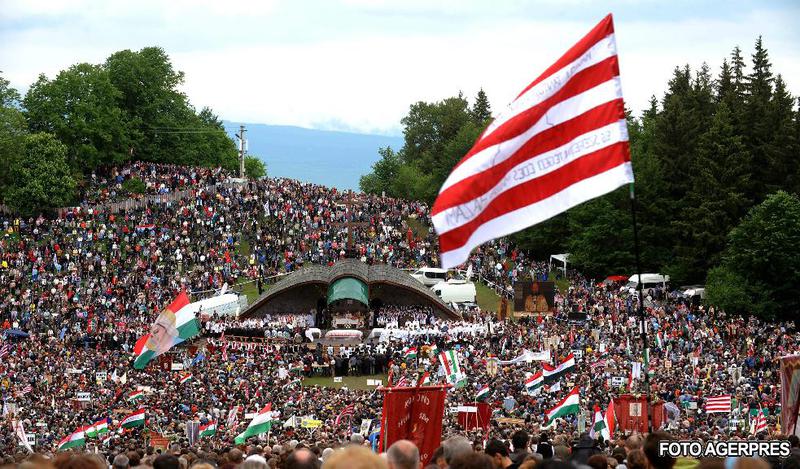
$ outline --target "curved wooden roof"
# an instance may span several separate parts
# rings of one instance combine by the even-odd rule
[[[343,259],[331,266],[311,265],[291,273],[270,288],[241,314],[242,317],[262,316],[271,312],[270,303],[280,297],[282,305],[291,304],[293,291],[297,291],[297,311],[307,311],[308,303],[307,287],[317,287],[326,291],[328,286],[335,280],[345,277],[353,277],[365,282],[370,288],[370,299],[373,298],[372,287],[380,286],[382,291],[393,289],[414,297],[419,304],[433,307],[440,316],[456,320],[460,316],[430,290],[415,279],[407,272],[384,264],[369,265],[354,259]]]

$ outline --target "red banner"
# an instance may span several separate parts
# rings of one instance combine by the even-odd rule
[[[480,403],[465,404],[458,407],[458,423],[467,431],[478,428],[482,429],[486,429],[490,426],[491,412],[491,408],[487,403],[479,402]]]
[[[648,425],[648,416],[650,417],[653,430],[658,430],[662,428],[666,422],[666,413],[664,407],[664,402],[648,403],[646,397],[642,396],[636,397],[629,394],[624,394],[614,400],[614,407],[617,425],[616,429],[625,433],[636,431],[643,433],[647,431]]]
[[[800,435],[800,429],[797,424],[797,417],[800,410],[800,355],[794,355],[781,357],[780,362],[781,392],[781,429],[784,434],[789,435]]]
[[[419,448],[421,460],[424,466],[428,464],[433,453],[440,445],[441,439],[446,392],[450,385],[436,386],[388,388],[380,389],[384,394],[381,431],[381,445],[382,451],[386,450],[395,442],[402,439],[410,440]]]

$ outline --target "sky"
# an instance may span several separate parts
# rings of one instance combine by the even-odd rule
[[[637,113],[647,106],[651,95],[661,96],[675,66],[686,64],[696,68],[706,61],[715,73],[734,46],[740,45],[749,61],[756,38],[762,35],[776,73],[782,73],[793,95],[800,94],[800,1],[624,0],[612,3],[587,0],[318,0],[271,0],[226,2],[218,0],[143,0],[126,2],[81,0],[0,0],[0,71],[23,94],[41,72],[50,78],[76,62],[100,63],[114,51],[158,45],[166,50],[177,69],[186,72],[183,90],[198,109],[207,105],[225,120],[393,135],[403,132],[400,121],[414,101],[436,101],[462,92],[471,99],[482,87],[496,112],[505,107],[517,94],[608,13],[613,12],[625,101]]]

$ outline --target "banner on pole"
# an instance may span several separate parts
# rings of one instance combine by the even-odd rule
[[[381,389],[384,394],[384,404],[382,412],[383,419],[381,427],[381,436],[382,448],[385,450],[395,442],[402,439],[410,440],[419,448],[420,456],[423,466],[428,464],[435,450],[440,446],[442,433],[442,424],[447,390],[452,385],[440,385],[436,386],[387,388]]]

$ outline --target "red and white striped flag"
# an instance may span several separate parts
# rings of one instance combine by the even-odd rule
[[[707,413],[724,412],[731,412],[731,395],[722,395],[718,396],[709,397],[706,399],[705,410]]]
[[[5,356],[9,355],[13,348],[13,346],[9,343],[7,343],[0,346],[0,358],[4,358]]]
[[[466,261],[471,250],[484,242],[513,233],[546,220],[579,204],[634,181],[631,163],[612,16],[608,15],[584,37],[534,81],[490,124],[467,154],[454,168],[443,185],[432,209],[432,220],[439,237],[442,267],[451,268]]]
[[[227,421],[226,423],[228,428],[235,428],[238,421],[238,415],[240,406],[236,405],[229,411]]]
[[[763,410],[759,404],[758,414],[753,418],[751,429],[751,434],[755,435],[761,432],[768,430],[767,422]]]
[[[338,426],[343,417],[348,416],[352,416],[354,413],[354,404],[350,404],[343,408],[343,409],[340,413],[336,418],[335,422],[335,426]]]

